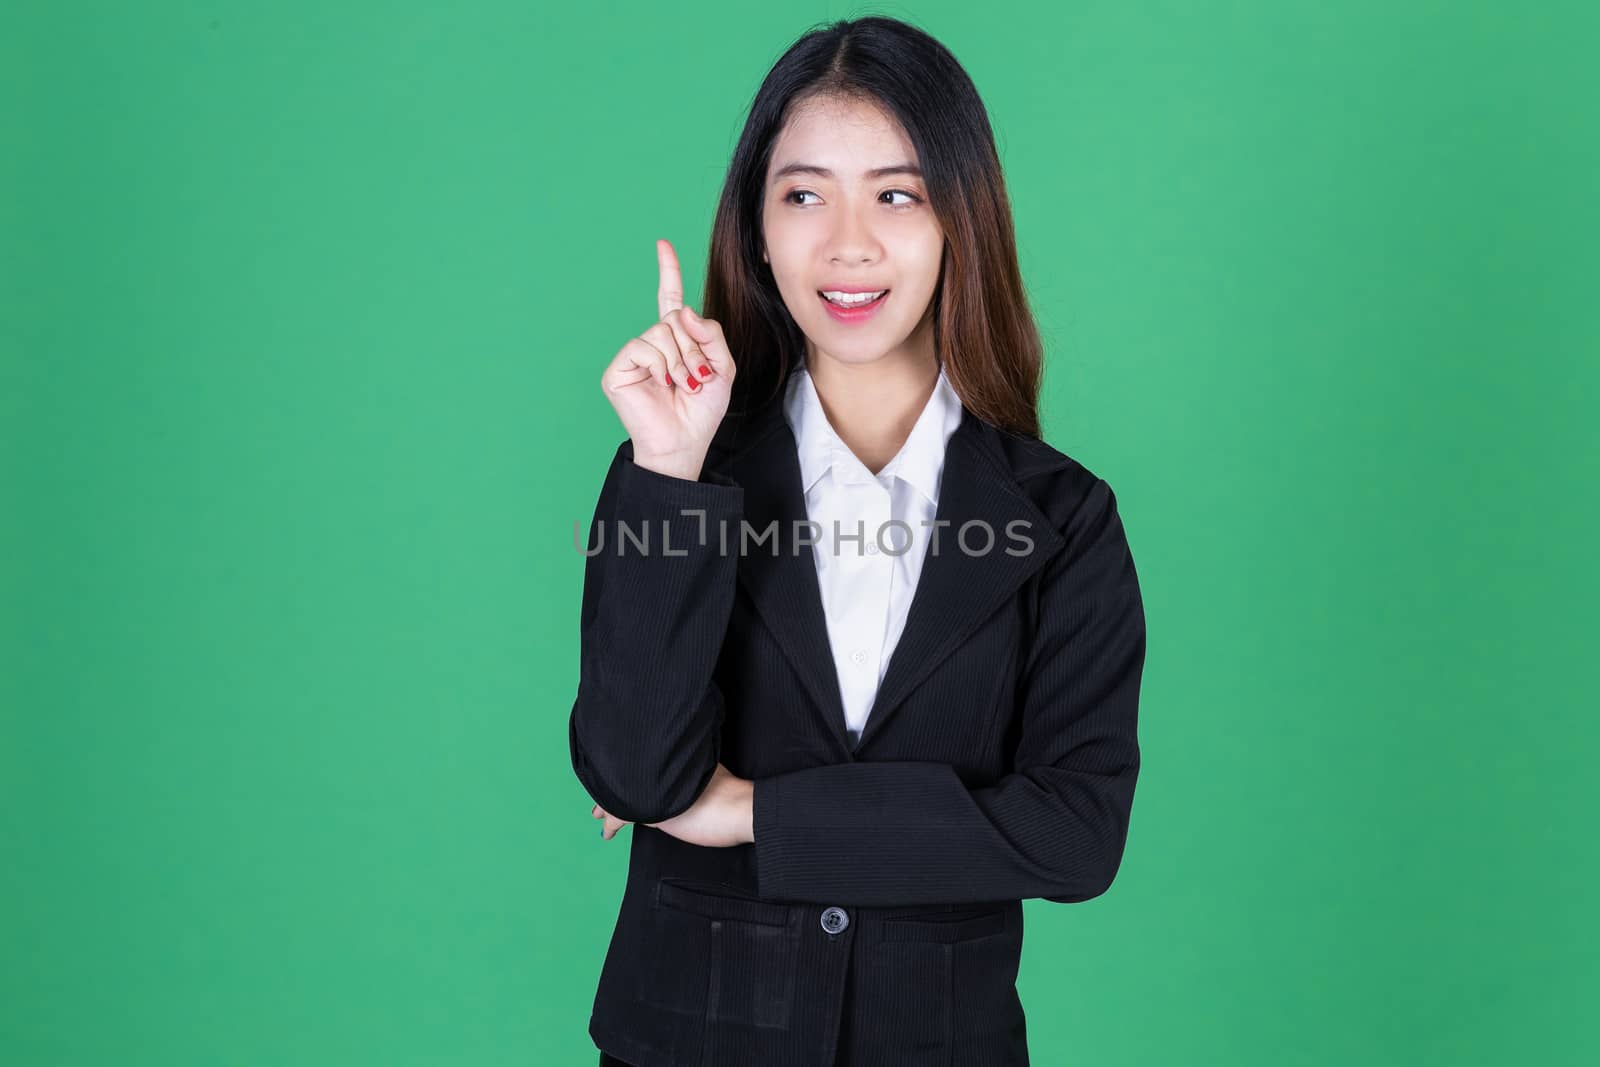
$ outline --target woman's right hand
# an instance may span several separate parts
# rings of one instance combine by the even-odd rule
[[[727,410],[736,369],[719,323],[700,317],[684,305],[681,272],[673,247],[665,240],[656,241],[660,276],[658,296],[659,321],[625,344],[602,374],[602,386],[633,443],[634,463],[662,473],[693,480],[698,478],[711,442]]]

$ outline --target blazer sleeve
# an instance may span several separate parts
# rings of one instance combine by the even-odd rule
[[[707,470],[696,482],[662,474],[634,464],[631,439],[620,445],[603,482],[590,531],[581,605],[579,683],[569,722],[569,746],[574,772],[594,800],[615,817],[641,824],[664,821],[690,808],[710,781],[719,760],[724,701],[711,676],[726,634],[734,597],[739,527],[743,512],[743,488],[722,474]]]
[[[807,902],[890,906],[1041,898],[1062,904],[1084,901],[1106,892],[1116,875],[1126,842],[1139,763],[1135,721],[1146,645],[1145,620],[1135,566],[1111,488],[1097,478],[1063,530],[1065,543],[1040,575],[1038,623],[1019,687],[1021,727],[1012,773],[980,788],[968,788],[949,764],[934,762],[854,762],[813,767],[755,780],[752,818],[760,895]]]

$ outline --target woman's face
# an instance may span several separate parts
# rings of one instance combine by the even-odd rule
[[[808,340],[808,359],[817,352],[847,363],[867,363],[887,357],[932,358],[931,309],[940,271],[945,236],[930,206],[916,153],[898,120],[870,102],[819,97],[798,105],[775,143],[769,164],[762,213],[765,254],[784,302]],[[833,311],[820,293],[841,289],[889,292],[868,312]]]

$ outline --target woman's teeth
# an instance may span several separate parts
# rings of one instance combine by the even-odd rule
[[[845,307],[856,307],[872,303],[889,290],[882,290],[872,293],[849,294],[835,291],[822,291],[824,298],[837,305]]]

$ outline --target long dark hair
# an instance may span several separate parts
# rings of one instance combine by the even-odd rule
[[[794,105],[821,96],[867,99],[882,106],[900,121],[917,153],[932,207],[946,237],[933,319],[934,348],[960,400],[977,416],[1001,429],[1037,438],[1042,346],[1022,285],[1010,206],[987,112],[969,76],[949,51],[926,32],[893,18],[875,16],[832,22],[801,37],[778,60],[759,87],[730,163],[714,222],[701,311],[721,324],[738,367],[728,416],[738,420],[776,400],[791,370],[804,359],[805,338],[782,300],[768,264],[762,260],[761,213],[772,147]]]

